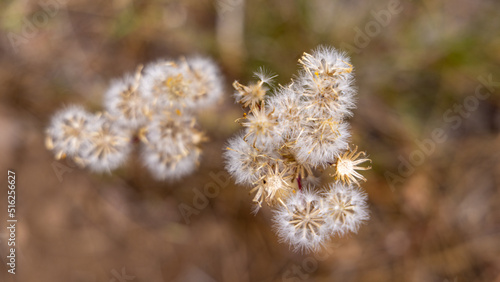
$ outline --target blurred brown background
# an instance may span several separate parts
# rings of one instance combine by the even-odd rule
[[[17,275],[6,273],[7,233],[4,227],[0,229],[0,281],[63,281],[68,282],[123,281],[500,281],[500,96],[500,1],[403,1],[387,0],[365,1],[294,0],[246,1],[242,0],[136,1],[123,0],[101,1],[19,1],[7,0],[0,3],[0,171],[15,170],[17,177],[17,256]],[[254,217],[248,191],[235,185],[224,170],[221,154],[226,139],[239,130],[235,121],[243,112],[232,100],[230,83],[236,79],[246,83],[260,65],[279,74],[278,82],[285,85],[297,69],[297,58],[319,44],[331,45],[351,52],[359,90],[358,107],[353,118],[353,142],[368,152],[373,160],[373,169],[364,174],[369,180],[363,186],[369,195],[371,219],[358,234],[335,240],[321,256],[292,253],[285,244],[279,244],[271,226],[270,211],[265,209]],[[204,147],[204,159],[196,173],[176,183],[161,183],[153,180],[134,154],[131,161],[111,175],[99,175],[75,168],[70,162],[56,162],[43,145],[44,131],[52,113],[65,105],[77,103],[92,111],[101,109],[102,95],[111,79],[133,71],[137,65],[161,58],[194,54],[211,55],[219,63],[226,77],[226,97],[217,107],[200,114],[201,124],[211,139]],[[7,190],[4,186],[0,191],[0,219],[5,227]],[[207,186],[218,187],[207,201],[195,195]],[[194,211],[187,222],[179,211],[180,204],[189,205]],[[437,129],[439,142],[430,141]]]

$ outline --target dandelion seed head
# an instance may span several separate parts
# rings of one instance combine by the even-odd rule
[[[299,74],[297,85],[300,85],[302,95],[304,99],[303,106],[304,111],[308,116],[319,117],[332,117],[341,118],[351,116],[352,114],[351,110],[355,108],[355,99],[356,89],[352,86],[353,82],[352,78],[346,78],[342,77],[333,79],[329,77],[325,78],[312,76],[304,71]]]
[[[246,113],[243,119],[239,119],[241,125],[246,129],[244,139],[248,141],[254,145],[267,147],[272,146],[281,142],[282,138],[281,131],[277,120],[274,114],[274,109],[268,108],[266,107],[264,102],[262,102],[259,109],[257,109],[247,115]]]
[[[280,129],[282,133],[283,137],[291,139],[298,134],[302,126],[304,120],[303,107],[303,102],[300,97],[299,93],[290,87],[283,87],[276,91],[276,95],[269,99],[269,106],[275,109],[275,114],[278,118]]]
[[[340,122],[333,125],[333,129],[328,125],[317,123],[316,122],[315,127],[305,129],[299,137],[294,145],[294,149],[296,153],[297,160],[303,163],[309,163],[315,166],[324,166],[332,162],[337,154],[348,147],[348,140],[350,136],[347,123]]]
[[[146,143],[153,143],[175,154],[186,154],[186,152],[193,147],[198,146],[201,142],[205,140],[204,134],[199,130],[197,128],[195,119],[187,113],[175,112],[173,113],[168,111],[155,114],[145,128],[145,139]]]
[[[63,109],[54,114],[52,118],[49,126],[46,131],[46,147],[54,152],[56,159],[60,159],[66,156],[74,156],[80,153],[81,147],[90,136],[90,131],[89,127],[95,120],[94,116],[86,111],[81,106],[71,106]]]
[[[295,191],[292,187],[289,182],[293,178],[287,172],[287,170],[282,168],[277,162],[273,166],[267,165],[266,170],[266,174],[257,181],[257,185],[253,188],[251,192],[257,192],[253,200],[260,208],[264,199],[268,205],[273,206],[282,201],[286,199],[293,193],[295,193]]]
[[[167,111],[154,115],[151,121],[147,125],[144,130],[144,141],[142,158],[146,166],[152,173],[155,178],[159,180],[175,180],[192,172],[198,166],[201,155],[201,150],[200,146],[206,139],[205,134],[197,128],[195,119],[188,114],[179,111],[174,113]]]
[[[109,172],[120,166],[127,158],[131,150],[131,134],[129,130],[114,123],[105,115],[98,115],[94,122],[90,127],[90,137],[84,144],[79,155],[79,159],[84,163],[92,170],[98,172]]]
[[[151,143],[153,144],[143,145],[142,158],[145,165],[156,179],[162,181],[164,180],[173,181],[177,180],[191,173],[195,170],[199,163],[201,155],[201,149],[196,147],[191,150],[186,152],[183,154],[176,154],[171,150],[167,150],[163,147],[157,144]]]
[[[320,46],[314,50],[313,50],[312,54],[305,53],[299,61],[300,64],[305,68],[312,74],[318,76],[352,76],[353,67],[350,63],[350,59],[345,53],[338,51],[332,47]]]
[[[347,56],[333,48],[320,46],[311,53],[305,53],[299,61],[301,68],[289,84],[275,88],[271,97],[265,96],[274,76],[261,69],[255,75],[259,80],[246,86],[236,81],[232,84],[236,90],[234,99],[245,108],[249,108],[243,118],[238,120],[244,131],[230,141],[226,153],[227,169],[237,182],[252,185],[253,200],[256,205],[255,212],[266,202],[274,211],[274,225],[280,240],[288,243],[294,250],[315,251],[333,236],[357,231],[360,224],[368,218],[366,203],[366,196],[359,188],[359,179],[366,180],[358,171],[369,168],[358,166],[367,160],[364,153],[356,153],[357,148],[351,152],[348,144],[350,133],[346,118],[352,115],[352,111],[355,107],[356,90],[354,86],[353,68]],[[336,172],[332,175],[337,182],[322,187],[325,171],[328,166],[333,166]]]
[[[299,250],[303,252],[316,251],[329,239],[328,228],[325,216],[326,215],[322,200],[317,194],[305,190],[294,194],[290,197],[279,206],[275,212],[274,217],[274,224],[281,241],[288,243],[295,250]]]
[[[219,68],[214,61],[205,57],[197,56],[195,57],[187,58],[184,65],[193,78],[193,82],[192,84],[194,95],[189,107],[193,108],[210,107],[221,99],[223,92],[223,79]]]
[[[140,68],[136,76],[128,75],[124,76],[122,79],[114,80],[105,94],[105,99],[104,104],[108,113],[115,118],[116,122],[120,124],[120,126],[124,126],[134,130],[143,125],[147,122],[147,115],[149,106],[144,96],[139,91]]]
[[[181,108],[187,107],[193,94],[190,85],[192,82],[192,78],[190,74],[186,69],[181,67],[174,61],[161,60],[157,62],[151,63],[145,67],[140,89],[139,90],[142,95],[152,104],[152,106],[160,111],[170,107]]]
[[[243,134],[240,134],[229,140],[224,156],[226,161],[226,168],[231,175],[235,178],[236,183],[251,185],[263,177],[266,173],[267,166],[274,164],[277,158],[276,154],[268,151],[258,149],[250,143],[245,141],[243,138]]]
[[[337,184],[330,184],[327,192],[323,195],[325,199],[325,207],[327,210],[327,221],[330,227],[331,231],[339,235],[343,235],[350,232],[357,232],[361,224],[369,218],[366,201],[367,197],[365,193],[353,186]]]
[[[105,112],[90,115],[81,107],[69,107],[57,113],[53,118],[46,132],[46,147],[54,152],[57,159],[69,156],[78,164],[100,172],[114,170],[124,162],[133,146],[141,141],[142,159],[155,178],[162,180],[179,178],[190,173],[198,166],[201,154],[201,144],[207,139],[204,133],[197,128],[194,113],[201,108],[206,108],[216,103],[223,94],[223,79],[218,67],[210,58],[198,56],[174,60],[160,60],[149,64],[144,68],[140,64],[134,74],[126,74],[122,78],[112,81],[105,95],[104,104]]]

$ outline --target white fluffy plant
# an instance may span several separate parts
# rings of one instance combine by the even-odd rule
[[[222,94],[222,77],[217,66],[212,60],[202,57],[194,57],[175,60],[163,60],[150,64],[145,67],[139,66],[134,74],[128,74],[121,78],[113,81],[104,96],[104,111],[97,113],[89,113],[79,106],[70,106],[59,111],[54,115],[46,132],[46,147],[54,153],[56,159],[70,158],[82,167],[87,167],[96,172],[109,172],[117,168],[125,162],[134,145],[140,144],[143,163],[157,180],[174,180],[193,172],[199,163],[202,150],[200,146],[206,139],[204,133],[198,128],[195,113],[200,109],[212,106],[218,101]]]
[[[354,98],[356,91],[353,85],[353,68],[347,56],[331,47],[319,47],[310,54],[305,53],[299,61],[300,69],[297,75],[288,85],[275,88],[272,96],[265,95],[269,91],[274,77],[262,71],[256,73],[258,81],[245,86],[236,81],[232,84],[235,89],[235,99],[246,111],[238,121],[244,129],[229,141],[225,155],[227,169],[239,184],[250,186],[250,191],[255,194],[253,200],[257,212],[265,203],[274,209],[274,226],[281,241],[287,242],[293,249],[305,252],[316,251],[333,237],[357,231],[361,223],[368,219],[367,200],[366,194],[360,188],[360,180],[366,180],[358,171],[372,168],[361,164],[370,161],[364,152],[357,152],[357,147],[350,147],[349,141],[350,135],[347,118],[352,116],[352,110],[355,106]]]

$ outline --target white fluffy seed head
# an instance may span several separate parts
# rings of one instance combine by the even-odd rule
[[[161,147],[155,144],[151,144],[143,147],[142,158],[146,166],[152,174],[157,180],[165,180],[174,181],[193,172],[199,163],[201,155],[201,149],[195,148],[183,155],[174,155],[166,151]]]
[[[46,147],[54,152],[56,159],[60,159],[68,156],[72,157],[81,153],[82,144],[86,143],[89,137],[91,131],[89,127],[95,122],[95,117],[79,106],[69,106],[55,113],[52,118],[49,126],[46,131]]]
[[[244,139],[253,145],[259,148],[265,148],[270,151],[275,146],[283,141],[282,128],[274,114],[275,112],[274,108],[267,107],[263,101],[259,107],[254,110],[239,120],[241,125],[245,128],[245,134]]]
[[[216,64],[209,59],[201,57],[194,57],[175,61],[162,60],[148,65],[144,70],[144,74],[141,85],[140,92],[160,111],[169,108],[175,108],[180,109],[184,108],[191,109],[206,107],[214,104],[221,97],[223,89],[220,72]]]
[[[263,71],[256,74],[260,81],[246,86],[234,81],[233,87],[236,89],[235,98],[243,107],[249,107],[249,115],[239,120],[246,132],[230,140],[228,150],[225,154],[227,162],[226,168],[238,183],[253,184],[254,200],[258,209],[265,200],[273,208],[275,201],[279,203],[274,215],[274,225],[281,240],[287,242],[296,250],[309,251],[317,249],[334,235],[357,231],[360,224],[368,218],[365,195],[360,190],[349,185],[344,186],[340,184],[359,184],[358,179],[364,179],[356,170],[369,169],[358,165],[368,160],[364,158],[364,154],[348,150],[349,128],[346,117],[351,116],[355,105],[356,90],[353,84],[353,68],[345,54],[328,47],[319,47],[310,54],[305,53],[299,61],[302,68],[294,80],[289,84],[275,89],[272,97],[265,97],[272,76]],[[318,168],[323,168],[334,165],[336,183],[329,186],[328,191],[321,196],[318,188],[321,184],[322,177],[318,176]],[[282,189],[296,183],[298,190]],[[273,109],[271,116],[268,109]],[[274,138],[276,132],[279,138]]]
[[[196,120],[186,112],[183,113],[179,111],[174,113],[170,112],[163,112],[155,114],[144,129],[145,143],[153,143],[163,148],[163,150],[171,152],[173,154],[186,154],[188,150],[201,144],[201,142],[205,140],[204,133],[197,129]]]
[[[355,106],[355,98],[356,90],[354,87],[352,78],[343,78],[345,77],[323,79],[322,77],[313,77],[302,71],[298,82],[302,90],[302,94],[304,98],[304,104],[303,108],[308,116],[319,117],[335,117],[339,119],[353,115],[351,111]]]
[[[197,56],[175,60],[162,60],[149,64],[143,69],[141,64],[133,75],[129,74],[119,79],[112,81],[105,95],[104,104],[106,110],[103,114],[93,115],[86,112],[80,107],[70,107],[59,112],[53,117],[50,125],[47,129],[46,147],[54,152],[57,160],[68,156],[81,166],[87,166],[96,171],[109,171],[119,166],[125,159],[130,150],[131,136],[138,137],[144,144],[143,161],[158,179],[175,179],[192,172],[198,163],[201,153],[199,144],[205,140],[204,134],[194,127],[195,120],[186,114],[215,104],[223,94],[222,76],[217,65],[209,58]]]
[[[313,50],[312,54],[304,53],[303,57],[298,61],[302,66],[313,74],[317,76],[329,76],[333,77],[346,76],[353,76],[353,68],[350,62],[350,58],[343,52],[341,52],[332,47],[320,46]]]
[[[174,180],[190,173],[195,169],[199,162],[201,154],[200,144],[205,140],[204,133],[196,129],[195,119],[187,115],[168,112],[159,114],[155,115],[150,123],[145,127],[143,153],[143,160],[145,164],[157,179],[161,180],[170,179]]]
[[[287,169],[283,167],[283,165],[279,163],[276,163],[271,166],[269,165],[265,167],[265,174],[259,180],[254,183],[256,186],[250,192],[255,192],[255,196],[253,202],[257,204],[256,213],[261,206],[264,199],[268,205],[273,206],[280,203],[280,202],[284,201],[294,193],[296,192],[290,183],[293,177],[289,174]]]
[[[357,232],[361,224],[369,218],[368,210],[366,201],[368,196],[358,188],[354,186],[338,184],[330,184],[327,191],[323,196],[325,200],[325,207],[327,211],[327,221],[331,232],[339,235],[343,235],[350,232]]]
[[[276,209],[273,220],[275,228],[281,241],[289,243],[294,250],[299,250],[303,252],[316,251],[329,239],[329,232],[324,205],[322,199],[315,193],[305,190],[303,190],[291,196]]]
[[[105,95],[104,105],[107,111],[116,121],[119,125],[135,130],[144,125],[148,120],[147,115],[149,112],[150,105],[144,96],[139,92],[140,74],[140,68],[135,76],[129,75],[125,75],[123,78],[112,81],[110,86]]]
[[[356,107],[354,97],[356,93],[356,89],[353,85],[353,68],[349,61],[349,58],[343,53],[339,52],[333,48],[327,47],[320,47],[314,50],[312,54],[304,53],[304,55],[299,61],[303,68],[298,74],[296,85],[305,99],[305,104],[304,109],[307,110],[310,116],[327,118],[332,117],[339,119],[352,114],[351,110]]]
[[[236,183],[241,184],[251,185],[263,177],[267,172],[267,167],[275,164],[278,157],[275,152],[269,152],[265,150],[260,150],[250,143],[245,141],[243,134],[240,134],[229,140],[224,156],[226,161],[226,168],[231,175],[235,178]]]
[[[276,110],[274,114],[278,119],[278,124],[280,127],[281,135],[286,139],[294,139],[300,131],[302,127],[304,118],[303,111],[304,104],[300,94],[291,87],[282,87],[276,91],[275,95],[269,99],[269,105]]]
[[[192,79],[186,69],[178,66],[175,61],[161,60],[150,64],[145,67],[140,89],[140,93],[151,103],[155,111],[161,111],[167,108],[173,107],[176,108],[183,108],[190,100],[192,94],[190,86],[192,83]]]
[[[187,58],[185,62],[187,67],[190,69],[194,79],[193,78],[194,87],[199,89],[200,94],[196,96],[196,100],[193,101],[192,106],[197,108],[210,107],[221,99],[223,92],[223,79],[219,68],[213,60],[205,57],[198,56],[196,57]]]
[[[330,120],[316,120],[312,125],[305,128],[303,130],[297,139],[293,147],[297,160],[303,163],[309,163],[315,166],[325,166],[332,163],[338,153],[344,151],[348,146],[348,140],[350,136],[347,123],[343,122],[337,122]]]
[[[112,121],[105,115],[97,114],[95,121],[90,127],[90,137],[82,146],[81,152],[77,158],[92,170],[99,172],[109,172],[117,168],[125,162],[131,150],[131,134],[130,130]]]

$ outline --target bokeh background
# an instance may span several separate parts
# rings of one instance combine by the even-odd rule
[[[129,1],[4,0],[0,4],[0,170],[15,169],[17,177],[17,256],[17,275],[6,273],[7,235],[5,227],[0,228],[0,281],[62,281],[66,282],[127,281],[500,281],[500,6],[499,1],[387,0],[366,1],[294,0],[243,0]],[[297,58],[319,44],[330,45],[350,51],[359,89],[358,106],[352,119],[353,142],[368,152],[373,161],[373,169],[363,174],[369,179],[363,186],[369,196],[371,219],[356,235],[335,239],[321,255],[295,253],[279,242],[271,227],[270,210],[264,209],[254,217],[248,189],[235,185],[225,171],[221,154],[226,140],[239,129],[235,121],[243,112],[232,100],[231,82],[236,79],[244,83],[252,79],[252,72],[262,65],[278,74],[277,83],[286,84],[297,69]],[[211,140],[205,144],[201,167],[192,175],[174,183],[155,182],[134,155],[125,166],[109,175],[101,175],[78,169],[66,161],[56,162],[44,146],[44,130],[53,112],[68,104],[80,104],[92,111],[100,110],[103,96],[110,80],[135,69],[136,65],[159,59],[194,54],[211,55],[220,65],[226,78],[226,94],[220,104],[201,113],[199,121]],[[196,191],[203,191],[208,183],[219,183],[220,191],[206,202],[194,203]],[[437,128],[447,140],[433,143],[425,153],[418,144],[432,137]],[[4,227],[6,217],[7,188],[0,188],[0,219]],[[178,209],[181,204],[201,207],[186,221]],[[397,176],[396,181],[387,181],[387,171]]]

